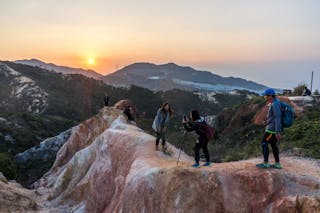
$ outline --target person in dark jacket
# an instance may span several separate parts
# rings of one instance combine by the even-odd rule
[[[104,96],[104,104],[105,106],[109,106],[109,99],[110,99],[108,95],[106,93]]]
[[[276,95],[275,90],[271,89],[266,89],[263,95],[268,105],[268,111],[265,132],[262,141],[262,149],[264,158],[264,162],[256,165],[257,167],[262,168],[271,168],[269,167],[280,169],[282,168],[279,157],[279,150],[277,145],[277,141],[280,140],[281,136],[282,127],[281,120],[281,106],[280,102],[276,97]],[[269,147],[268,149],[269,144],[271,145],[273,152],[273,153],[275,160],[275,164],[271,166],[268,162],[269,152]]]
[[[129,105],[125,108],[124,113],[127,117],[129,122],[132,121],[134,121],[135,120],[133,116],[133,111],[131,106]]]
[[[173,111],[170,105],[166,101],[157,111],[157,115],[156,115],[152,125],[152,127],[156,133],[156,150],[159,150],[158,146],[159,144],[160,138],[162,141],[162,146],[163,150],[166,150],[166,146],[165,142],[166,142],[165,136],[167,128],[165,127],[168,125],[171,115],[172,117]]]
[[[305,86],[304,91],[302,95],[305,96],[310,96],[311,94],[311,90],[307,88],[309,87]]]
[[[209,166],[211,165],[210,160],[208,149],[208,140],[206,136],[205,129],[205,122],[204,118],[200,116],[199,112],[197,110],[193,110],[192,112],[191,110],[190,116],[192,121],[189,121],[188,117],[184,115],[183,121],[183,125],[186,130],[186,131],[190,132],[191,131],[195,131],[198,135],[198,139],[194,147],[194,154],[195,164],[191,165],[193,166],[191,167],[200,168],[200,162],[199,164],[200,157],[199,152],[202,147],[206,160],[206,163],[203,164],[203,166]]]

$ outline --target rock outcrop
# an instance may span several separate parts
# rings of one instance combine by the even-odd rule
[[[32,161],[54,161],[57,153],[61,147],[67,140],[70,136],[72,131],[72,129],[70,129],[65,131],[54,137],[48,138],[40,143],[39,146],[33,147],[27,150],[22,153],[17,154],[15,157],[15,162],[18,164],[26,164],[31,162]]]
[[[214,164],[210,167],[195,169],[189,166],[193,161],[191,157],[182,152],[179,164],[176,162],[180,151],[169,144],[169,152],[155,151],[155,138],[133,125],[128,124],[122,112],[113,108],[105,107],[97,115],[78,126],[67,141],[58,152],[56,160],[50,171],[34,184],[35,192],[26,190],[27,195],[31,200],[27,207],[26,212],[38,211],[51,212],[182,212],[291,212],[320,212],[320,161],[289,157],[282,157],[283,170],[271,169],[260,170],[254,165],[262,159],[254,159],[236,162]],[[4,210],[13,208],[10,203],[0,201]],[[0,190],[0,198],[5,196],[6,191]],[[0,187],[7,186],[4,181],[0,182]],[[14,200],[19,198],[9,198]]]
[[[39,205],[37,204],[36,197],[37,197],[34,191],[32,190],[28,190],[24,188],[19,184],[15,182],[7,181],[5,177],[3,176],[1,172],[0,173],[0,212],[34,212],[38,210],[39,210]]]
[[[17,154],[15,157],[15,162],[17,166],[19,172],[26,173],[20,179],[20,183],[26,186],[28,186],[36,181],[41,177],[48,171],[55,160],[56,159],[56,155],[59,150],[62,146],[68,139],[72,133],[72,129],[70,129],[65,131],[54,137],[48,138],[40,143],[39,145],[31,148],[27,150],[22,153]],[[77,134],[77,127],[73,127],[74,131],[74,134]]]
[[[79,128],[78,136],[69,139],[59,151],[56,161],[50,171],[34,185],[37,190],[47,201],[42,204],[44,209],[59,208],[65,211],[78,212],[320,212],[320,162],[290,157],[283,158],[282,162],[284,166],[284,170],[260,170],[254,166],[261,160],[257,159],[237,162],[216,164],[208,168],[195,169],[191,168],[192,158],[182,153],[181,161],[178,167],[176,162],[179,151],[175,148],[169,145],[170,152],[166,154],[154,149],[154,138],[135,126],[127,124],[126,120],[118,110],[105,107],[98,115],[91,119],[84,128]]]

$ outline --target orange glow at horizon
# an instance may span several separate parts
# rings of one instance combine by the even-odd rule
[[[87,64],[92,66],[96,64],[94,63],[96,63],[94,58],[88,58],[87,60]]]

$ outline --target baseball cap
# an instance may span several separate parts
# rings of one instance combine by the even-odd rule
[[[272,95],[276,95],[276,93],[274,89],[270,88],[266,89],[262,94],[262,96]]]

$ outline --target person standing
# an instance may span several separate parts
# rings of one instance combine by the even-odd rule
[[[264,91],[263,95],[268,107],[266,126],[265,132],[263,136],[262,143],[262,150],[264,158],[264,162],[256,165],[257,167],[262,168],[271,168],[269,167],[280,169],[282,168],[281,163],[280,165],[279,150],[277,144],[277,143],[281,138],[282,125],[281,122],[281,106],[280,102],[276,97],[276,93],[274,89],[269,88]],[[275,160],[275,164],[271,166],[268,162],[269,152],[269,144],[271,145],[273,153]]]
[[[109,106],[109,99],[110,99],[108,95],[106,93],[104,96],[104,104],[105,106]]]
[[[152,128],[155,130],[156,134],[156,150],[159,150],[159,146],[160,138],[162,141],[162,147],[164,151],[166,148],[166,141],[165,136],[167,128],[167,126],[173,113],[173,111],[171,108],[170,104],[166,102],[157,110],[157,114],[153,122]]]
[[[204,118],[200,116],[199,112],[196,110],[194,110],[190,112],[190,116],[192,120],[192,122],[191,123],[187,117],[188,116],[184,116],[183,121],[183,125],[187,132],[194,131],[198,134],[198,138],[195,144],[194,149],[194,154],[195,164],[191,165],[193,166],[191,167],[200,168],[200,156],[199,152],[202,147],[206,160],[206,163],[203,164],[203,166],[211,166],[210,159],[208,148],[208,140],[206,134],[206,130],[205,126],[206,124]]]
[[[305,86],[304,89],[304,91],[302,95],[305,96],[311,96],[311,90],[307,88],[309,87]]]
[[[125,108],[124,113],[127,117],[129,122],[130,122],[135,120],[133,116],[134,113],[131,106],[129,105]]]

